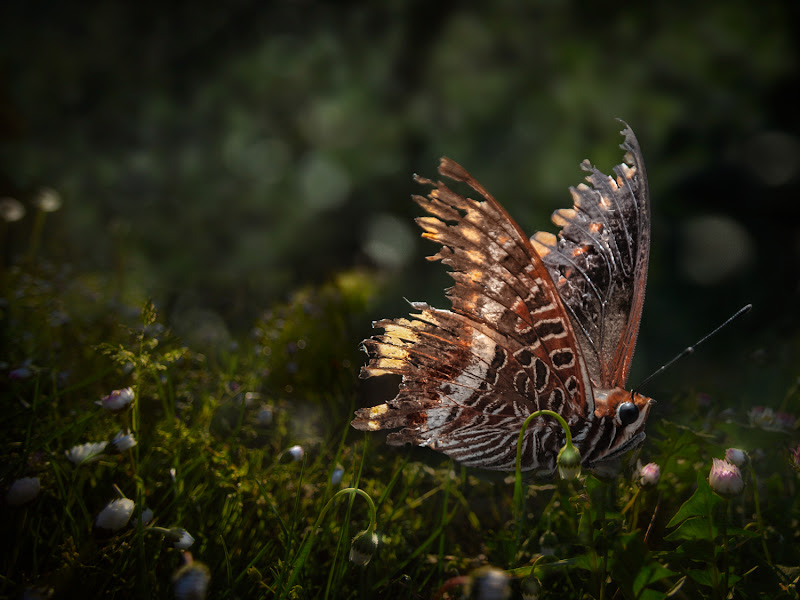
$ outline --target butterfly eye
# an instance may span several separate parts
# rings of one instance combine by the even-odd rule
[[[639,412],[634,403],[630,402],[623,402],[618,409],[618,417],[622,425],[625,426],[635,422],[638,418]]]

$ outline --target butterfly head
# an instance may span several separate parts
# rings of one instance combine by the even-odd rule
[[[599,455],[594,460],[605,460],[616,457],[625,452],[639,445],[644,439],[644,428],[652,405],[655,401],[645,396],[619,388],[614,388],[609,390],[600,390],[595,392],[595,416],[602,419],[615,429],[615,434],[609,447],[594,449]]]

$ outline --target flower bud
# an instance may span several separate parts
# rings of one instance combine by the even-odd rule
[[[548,530],[541,535],[539,539],[540,553],[543,555],[555,555],[555,549],[558,542],[558,538],[553,532]]]
[[[134,435],[128,430],[126,435],[121,431],[118,432],[112,442],[113,447],[120,453],[130,449],[136,446],[137,442]]]
[[[720,459],[714,458],[712,467],[709,476],[709,485],[713,491],[724,498],[732,498],[738,495],[743,491],[744,483],[738,467],[735,465]]]
[[[561,448],[557,458],[557,462],[559,473],[562,479],[575,479],[580,475],[581,469],[581,458],[580,453],[574,445],[570,444]]]
[[[658,464],[654,463],[648,463],[641,468],[639,482],[641,487],[653,487],[660,481],[660,468]]]
[[[125,526],[130,519],[134,509],[134,502],[127,498],[120,498],[122,499],[112,500],[98,515],[95,522],[96,527],[112,532],[117,531]]]
[[[367,566],[378,547],[378,537],[374,530],[365,530],[356,535],[352,540],[349,560],[359,566]]]
[[[340,465],[337,464],[331,475],[331,485],[338,485],[341,481],[343,477],[344,473],[344,468]]]
[[[79,466],[85,463],[91,462],[99,458],[107,446],[107,442],[98,442],[96,443],[86,443],[81,445],[77,445],[64,452],[68,460],[76,466]]]
[[[207,566],[202,563],[192,560],[191,556],[187,553],[188,557],[185,564],[173,575],[173,588],[175,596],[178,600],[203,600],[206,598],[210,581],[210,572]]]
[[[23,218],[25,214],[25,207],[17,200],[10,197],[0,198],[0,219],[1,219],[7,222],[12,222],[17,221]]]
[[[10,371],[8,375],[10,380],[21,380],[29,378],[33,373],[32,369],[27,365],[23,364],[23,365]]]
[[[256,421],[259,426],[265,427],[269,425],[273,422],[273,411],[271,407],[264,404],[260,406],[260,407],[256,414]]]
[[[115,390],[95,403],[110,412],[118,412],[128,407],[134,401],[134,393],[132,387],[127,387],[119,390]]]
[[[303,447],[299,445],[291,446],[287,451],[288,455],[290,456],[293,461],[297,462],[302,461],[304,455],[304,451]]]
[[[6,501],[10,506],[17,507],[32,501],[38,494],[40,490],[40,483],[39,478],[34,478],[27,477],[18,479],[11,484],[6,496]]]
[[[56,190],[46,187],[39,190],[32,200],[32,204],[43,212],[55,212],[61,207],[62,203],[60,194]]]
[[[520,587],[523,600],[537,600],[540,598],[542,590],[542,585],[539,579],[532,575],[522,580]]]
[[[737,448],[728,448],[725,453],[725,460],[730,463],[740,468],[745,467],[748,461],[748,457],[746,453],[742,450]]]
[[[146,508],[141,512],[140,519],[142,526],[146,525],[153,519],[154,515],[153,510]]]
[[[192,546],[195,540],[185,529],[176,527],[171,529],[170,529],[167,538],[173,545],[176,549],[186,550]]]
[[[496,567],[490,566],[485,566],[477,569],[470,575],[470,580],[468,597],[478,600],[505,600],[510,597],[511,593],[510,582],[510,576],[504,571]]]

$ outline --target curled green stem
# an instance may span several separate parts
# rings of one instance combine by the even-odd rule
[[[286,584],[282,588],[283,592],[280,597],[285,597],[285,594],[291,589],[310,553],[316,530],[320,527],[325,516],[330,508],[338,497],[348,494],[352,495],[355,494],[359,495],[365,499],[369,506],[369,525],[365,531],[374,532],[377,526],[376,509],[373,501],[369,494],[358,488],[344,488],[336,493],[325,505],[316,520],[313,527],[304,540],[293,562],[293,569]]]
[[[314,531],[320,526],[325,515],[336,499],[343,495],[349,494],[351,495],[356,494],[362,496],[367,502],[369,506],[369,517],[370,521],[367,530],[370,531],[375,531],[377,525],[376,508],[372,499],[369,494],[358,488],[344,488],[336,493],[326,504],[317,519],[314,525]]]
[[[521,454],[524,435],[531,421],[542,416],[549,416],[554,418],[558,421],[565,433],[566,439],[565,447],[572,447],[572,436],[568,425],[563,417],[557,413],[549,410],[540,410],[533,413],[526,418],[521,428],[518,439],[517,445],[515,469],[515,481],[514,502],[517,514],[516,517],[520,523],[523,510],[523,498],[521,476]]]

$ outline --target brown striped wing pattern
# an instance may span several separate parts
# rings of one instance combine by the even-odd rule
[[[609,388],[625,385],[633,356],[644,299],[650,241],[649,197],[645,169],[638,143],[631,129],[627,125],[623,132],[625,140],[621,147],[626,151],[625,162],[614,168],[615,177],[604,175],[584,160],[582,168],[589,173],[586,183],[570,189],[574,202],[573,208],[555,211],[552,221],[561,229],[558,238],[550,233],[538,232],[531,239],[539,255],[547,267],[569,314],[579,340],[591,376],[596,385]]]
[[[611,262],[638,252],[632,270],[646,274],[646,248],[643,267],[635,265],[650,237],[639,234],[628,249],[621,241],[610,249],[574,233],[598,220],[605,203],[589,199],[581,187],[572,193],[593,213],[584,219],[578,205],[560,218],[562,240],[537,235],[530,240],[496,200],[456,162],[444,157],[438,169],[441,176],[468,186],[475,198],[459,194],[445,183],[417,177],[417,181],[432,188],[426,197],[413,196],[428,216],[417,218],[424,237],[442,245],[438,253],[428,258],[446,264],[456,284],[447,290],[452,310],[439,310],[422,303],[412,303],[412,317],[375,322],[385,332],[363,341],[370,360],[362,370],[362,378],[393,373],[402,377],[397,397],[385,404],[356,411],[353,427],[369,431],[402,428],[387,437],[388,444],[426,446],[446,454],[465,465],[494,470],[513,470],[516,456],[516,443],[523,421],[536,410],[547,409],[560,413],[569,425],[587,464],[600,461],[640,443],[650,401],[636,394],[636,422],[621,422],[616,408],[624,402],[634,402],[623,390],[599,388],[596,374],[615,366],[615,359],[606,359],[606,346],[599,343],[591,312],[613,300],[615,315],[624,309],[617,286],[627,289],[629,307],[641,302],[627,276],[621,279],[614,273],[598,287],[597,302],[583,299],[600,273],[594,259],[584,264],[574,257],[576,248],[586,248]],[[551,474],[565,435],[553,418],[540,417],[527,428],[523,444],[523,469]],[[604,335],[634,338],[627,344],[618,341],[611,355],[621,354],[621,373],[627,374],[639,318],[630,308],[625,323],[602,330]],[[602,176],[594,170],[588,181],[606,198],[638,202],[641,182],[619,185],[627,167],[619,167],[616,190],[632,191],[629,198],[597,186],[593,178]],[[620,235],[620,226],[607,216],[606,235]],[[632,132],[625,145],[635,144],[627,152],[640,156]]]

